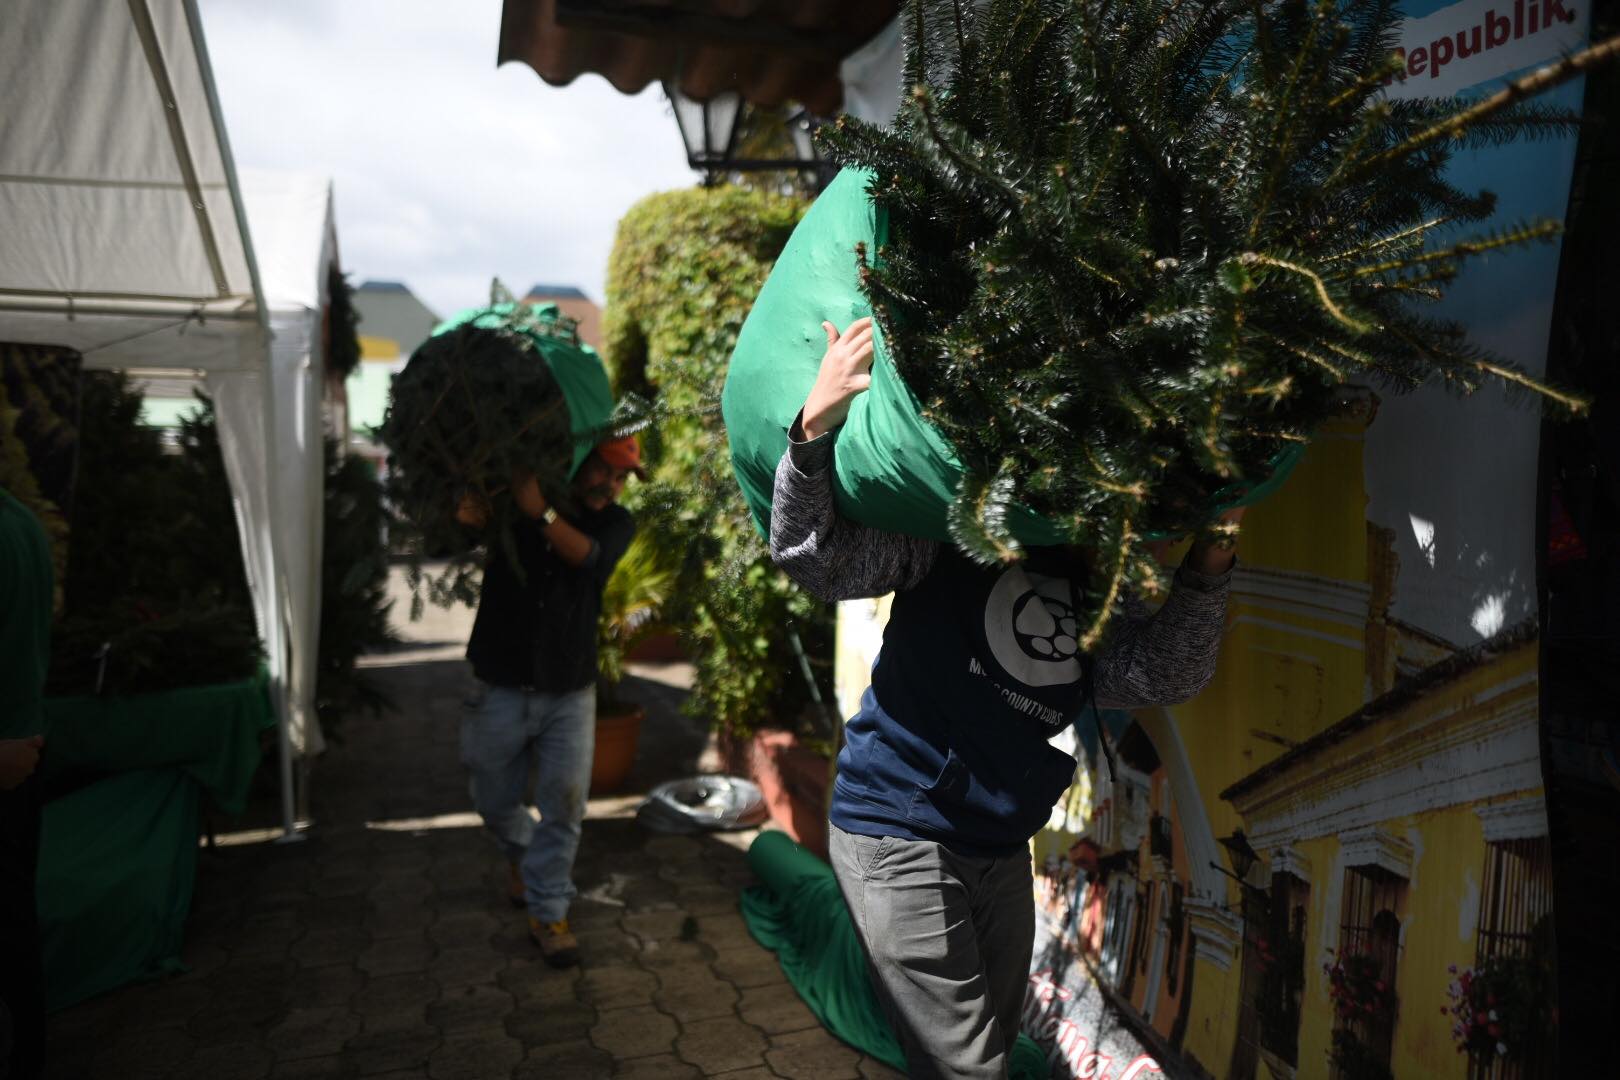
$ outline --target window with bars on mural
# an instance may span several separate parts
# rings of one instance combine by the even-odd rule
[[[1128,978],[1130,971],[1128,951],[1133,923],[1133,911],[1136,895],[1136,882],[1128,875],[1116,873],[1111,875],[1106,886],[1103,940],[1100,961],[1106,979],[1110,985],[1119,988],[1123,978]]]
[[[1346,867],[1343,886],[1337,956],[1329,971],[1330,993],[1335,1003],[1335,1023],[1331,1049],[1332,1080],[1389,1080],[1398,1003],[1394,992],[1399,959],[1401,922],[1407,879],[1376,865]]]
[[[1141,911],[1144,913],[1139,925],[1135,947],[1139,974],[1146,974],[1153,928],[1156,924],[1155,913],[1155,902],[1158,892],[1158,883],[1150,880],[1142,897]]]
[[[1128,999],[1134,992],[1137,976],[1146,970],[1146,955],[1153,913],[1154,882],[1138,883],[1135,892],[1134,919],[1129,938],[1129,944],[1124,963],[1124,979],[1120,987],[1121,993]]]
[[[1154,816],[1150,819],[1149,830],[1150,856],[1169,860],[1173,858],[1173,849],[1171,821],[1169,817],[1163,814]]]
[[[1310,885],[1289,872],[1273,873],[1269,902],[1266,908],[1266,929],[1261,941],[1261,985],[1259,1006],[1262,1047],[1291,1067],[1298,1065],[1298,1039],[1304,987],[1305,942]]]
[[[1166,951],[1166,974],[1169,996],[1177,996],[1179,973],[1181,967],[1183,939],[1186,933],[1186,924],[1184,906],[1184,886],[1179,880],[1171,885],[1168,921],[1168,947]]]
[[[1492,842],[1487,844],[1476,941],[1475,972],[1488,971],[1527,1000],[1500,1003],[1501,1007],[1536,1014],[1513,1029],[1527,1032],[1523,1045],[1514,1045],[1511,1057],[1470,1056],[1469,1080],[1539,1080],[1553,1075],[1553,1056],[1548,1045],[1552,1003],[1546,999],[1556,990],[1550,967],[1554,950],[1552,905],[1553,889],[1549,844],[1546,836]]]

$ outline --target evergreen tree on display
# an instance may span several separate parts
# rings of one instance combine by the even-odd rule
[[[1437,380],[1465,395],[1491,381],[1571,415],[1586,405],[1467,340],[1463,328],[1424,311],[1474,255],[1555,237],[1557,222],[1516,223],[1478,231],[1495,208],[1490,193],[1459,190],[1445,175],[1453,150],[1568,134],[1577,119],[1528,99],[1620,52],[1620,39],[1590,48],[1477,101],[1387,98],[1405,63],[1394,51],[1400,15],[1393,0],[912,0],[903,14],[908,35],[905,81],[913,88],[889,130],[844,117],[820,133],[838,163],[872,171],[871,196],[890,224],[879,251],[858,250],[863,285],[889,353],[927,418],[953,443],[967,472],[949,519],[957,546],[986,564],[1019,557],[1006,514],[1020,504],[1059,522],[1093,565],[1083,646],[1092,648],[1125,589],[1154,595],[1164,587],[1144,539],[1211,529],[1211,507],[1264,480],[1283,451],[1310,438],[1351,382],[1410,388]]]

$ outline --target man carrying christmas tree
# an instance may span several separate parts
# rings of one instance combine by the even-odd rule
[[[461,745],[475,806],[509,861],[509,899],[528,910],[531,934],[549,965],[562,968],[579,963],[578,943],[568,928],[567,911],[576,890],[570,878],[584,819],[594,747],[598,621],[603,587],[630,543],[636,526],[630,514],[616,502],[629,475],[643,476],[638,440],[633,436],[601,442],[579,468],[571,487],[579,512],[564,518],[549,504],[532,472],[515,475],[511,492],[519,513],[514,538],[521,576],[499,544],[490,544],[479,607],[466,654],[484,688],[480,704],[463,718]],[[491,515],[488,506],[469,496],[458,506],[457,519],[469,527],[482,529]],[[534,798],[542,820],[536,826],[523,801],[531,760],[538,766]]]
[[[860,319],[841,334],[827,323],[828,349],[776,473],[770,539],[773,560],[801,585],[825,601],[897,594],[862,709],[848,724],[830,809],[830,858],[870,965],[875,988],[906,1055],[910,1077],[1003,1078],[1018,1026],[1035,934],[1029,843],[1075,775],[1076,759],[1047,742],[1075,720],[1089,691],[1098,707],[1128,708],[1175,704],[1195,696],[1213,676],[1223,626],[1239,510],[1226,515],[1225,539],[1194,543],[1163,606],[1152,615],[1133,602],[1093,657],[1079,652],[1078,597],[1088,575],[1068,549],[1031,549],[1014,565],[985,568],[945,544],[862,527],[837,515],[831,482],[836,435],[854,398],[870,387],[872,320]]]

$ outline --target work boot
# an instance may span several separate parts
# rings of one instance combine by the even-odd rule
[[[512,861],[508,863],[509,874],[506,892],[507,898],[513,907],[522,908],[526,905],[526,889],[519,862]]]
[[[531,936],[540,949],[544,962],[554,968],[564,968],[576,965],[580,962],[577,940],[570,930],[566,919],[546,924],[531,916],[529,920]]]

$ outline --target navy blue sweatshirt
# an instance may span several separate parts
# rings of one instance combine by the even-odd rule
[[[1005,568],[976,566],[947,545],[864,527],[837,516],[830,475],[835,433],[805,442],[796,426],[776,475],[770,536],[773,560],[795,580],[821,599],[838,600],[897,593],[861,710],[847,724],[830,813],[833,824],[855,834],[935,841],[968,854],[1003,855],[1021,849],[1040,828],[1075,774],[1076,760],[1047,741],[1080,713],[1083,682],[1067,555],[1056,549],[1031,551],[1023,562]],[[1174,704],[1197,695],[1213,675],[1223,625],[1230,573],[1215,578],[1181,567],[1166,603],[1154,614],[1130,600],[1092,660],[1098,707],[1124,708]]]

